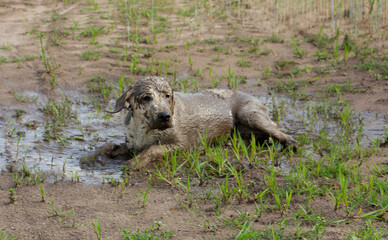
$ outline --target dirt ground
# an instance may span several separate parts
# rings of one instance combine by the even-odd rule
[[[342,92],[341,100],[348,101],[352,109],[358,111],[367,111],[383,115],[388,122],[388,83],[386,74],[378,69],[370,71],[352,67],[361,64],[360,58],[351,57],[347,62],[335,65],[325,61],[318,61],[314,54],[318,48],[310,42],[303,40],[319,31],[320,23],[300,31],[284,23],[275,24],[272,19],[263,14],[256,18],[250,14],[250,6],[244,6],[247,14],[241,21],[212,17],[202,13],[198,22],[194,22],[195,16],[187,17],[177,14],[178,9],[185,9],[188,1],[158,2],[158,16],[168,19],[165,30],[158,34],[150,34],[150,20],[141,15],[141,24],[129,24],[140,36],[137,46],[132,40],[128,45],[126,17],[117,8],[125,8],[124,1],[68,1],[44,0],[30,1],[16,0],[12,1],[0,1],[0,104],[0,120],[5,124],[18,108],[27,112],[40,111],[42,106],[21,101],[14,97],[14,93],[36,92],[46,99],[58,99],[65,93],[75,92],[80,96],[90,94],[89,79],[97,75],[102,76],[116,86],[121,76],[127,81],[135,81],[145,75],[164,75],[166,66],[170,69],[167,78],[172,79],[176,76],[195,76],[199,89],[212,87],[209,75],[218,76],[221,81],[218,87],[227,87],[228,68],[242,79],[237,89],[255,95],[279,90],[279,74],[289,70],[276,67],[278,60],[294,61],[297,66],[306,66],[313,70],[295,75],[296,82],[308,79],[305,89],[307,99],[318,99],[324,95],[323,90],[335,84],[346,84],[350,78],[351,91]],[[236,218],[239,212],[254,212],[257,207],[255,202],[234,200],[222,207],[221,218],[213,210],[215,201],[199,197],[206,194],[209,188],[194,186],[194,191],[198,196],[194,206],[187,207],[187,200],[181,187],[158,182],[151,186],[146,206],[142,207],[138,196],[148,188],[148,172],[144,171],[131,178],[124,189],[106,184],[73,183],[69,180],[31,185],[23,183],[17,187],[10,172],[3,168],[0,177],[0,227],[7,235],[22,239],[98,239],[92,222],[100,221],[102,239],[120,239],[120,229],[148,229],[152,226],[157,226],[156,234],[170,230],[175,239],[232,239],[239,231],[225,224],[226,220]],[[354,218],[351,225],[348,221],[329,224],[326,228],[325,239],[343,239],[364,222],[359,218]],[[317,197],[310,203],[312,208],[320,212],[325,219],[334,218],[342,219],[346,217],[344,211],[333,211],[329,198]],[[280,213],[270,209],[254,220],[253,228],[262,230],[281,219]],[[42,60],[39,33],[44,33],[43,43],[52,65],[56,62],[55,75],[55,89],[50,85],[50,77]],[[89,44],[92,38],[81,33],[87,30],[85,26],[105,26],[105,32],[96,37],[98,44]],[[377,49],[376,56],[387,54],[386,43],[380,38],[371,37],[369,43]],[[384,144],[379,153],[372,154],[371,159],[382,164],[388,164],[388,145]],[[248,171],[246,178],[258,185],[264,184],[262,169]],[[296,57],[290,44],[293,38],[298,39],[306,54],[303,58]],[[279,43],[262,40],[275,34],[281,35],[284,41]],[[100,55],[95,59],[80,56],[87,51],[96,52]],[[135,56],[139,56],[137,71],[131,72],[131,64]],[[115,96],[111,94],[104,108],[113,107]],[[10,188],[15,188],[15,203],[10,202]],[[252,48],[256,38],[262,39],[258,50]],[[149,69],[153,62],[156,69],[153,73],[140,70]],[[53,209],[65,212],[62,217],[52,213]],[[45,190],[46,203],[42,201],[41,187]],[[299,199],[295,197],[293,208],[297,209]],[[334,89],[329,98],[338,98]],[[47,200],[52,200],[55,205],[51,206]],[[73,30],[76,21],[79,29]],[[291,223],[287,232],[294,228]],[[44,124],[42,118],[37,124]],[[308,224],[301,227],[308,230]],[[221,181],[215,178],[210,181]],[[267,70],[269,74],[263,77]]]

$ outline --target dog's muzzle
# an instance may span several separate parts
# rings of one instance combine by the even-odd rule
[[[170,113],[168,112],[161,112],[156,114],[154,122],[153,120],[150,125],[151,129],[157,129],[164,130],[168,128],[172,127],[172,117]]]
[[[161,112],[163,113],[158,113],[157,116],[158,120],[161,122],[165,123],[169,121],[171,116],[170,117],[170,113],[166,112]]]

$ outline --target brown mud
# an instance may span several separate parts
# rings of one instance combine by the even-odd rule
[[[125,7],[123,1],[52,1],[47,0],[27,1],[18,0],[0,2],[0,85],[0,125],[2,130],[0,144],[0,230],[19,239],[97,239],[92,222],[101,221],[101,234],[103,239],[120,239],[120,228],[147,229],[156,224],[160,228],[156,233],[171,230],[175,239],[233,239],[239,231],[227,224],[228,220],[237,219],[241,212],[255,213],[257,202],[248,200],[240,203],[235,199],[223,206],[218,217],[213,198],[207,199],[206,194],[216,182],[222,183],[224,179],[213,177],[203,186],[193,185],[194,204],[188,207],[186,194],[179,185],[172,186],[149,177],[151,170],[135,174],[124,187],[101,184],[103,177],[121,178],[119,170],[127,158],[113,159],[105,158],[91,165],[80,163],[79,158],[108,143],[119,144],[124,142],[122,122],[125,114],[110,116],[102,111],[111,109],[119,92],[118,82],[122,75],[128,83],[150,74],[164,75],[167,67],[168,77],[180,79],[176,88],[195,90],[194,78],[199,89],[213,87],[209,76],[221,79],[218,87],[228,87],[228,68],[240,79],[238,90],[263,97],[269,108],[273,105],[271,94],[276,94],[279,100],[291,101],[286,91],[277,92],[280,80],[288,78],[290,69],[276,67],[278,61],[292,61],[298,66],[310,69],[294,76],[306,98],[292,102],[320,101],[333,84],[348,86],[349,90],[336,95],[334,89],[326,99],[349,102],[351,109],[359,112],[366,120],[369,137],[373,140],[384,135],[383,127],[388,125],[388,77],[377,70],[373,73],[354,67],[360,65],[361,59],[351,58],[346,62],[334,66],[327,61],[319,61],[313,55],[318,48],[304,39],[319,31],[320,24],[301,31],[282,23],[277,26],[272,18],[264,16],[255,18],[249,13],[242,21],[202,16],[196,24],[193,17],[184,17],[177,14],[179,9],[185,9],[188,1],[176,1],[163,7],[163,2],[158,0],[159,16],[167,19],[165,32],[151,34],[149,18],[141,18],[141,24],[130,23],[131,31],[139,33],[141,39],[128,43],[126,19],[115,4]],[[67,98],[75,103],[70,107],[78,114],[78,123],[69,122],[65,127],[70,142],[63,144],[58,138],[43,142],[47,116],[41,111],[50,100],[62,101]],[[365,223],[357,216],[350,217],[341,209],[333,212],[333,203],[325,196],[311,199],[309,207],[320,213],[321,219],[351,219],[327,225],[324,239],[343,239]],[[15,183],[8,167],[23,157],[29,167],[41,162],[47,180],[41,184]],[[260,217],[254,216],[252,228],[262,231],[283,218],[275,208],[269,208]],[[248,170],[244,176],[252,192],[264,191],[263,168]],[[103,98],[101,92],[91,90],[90,78],[101,76],[114,87],[107,99]],[[293,107],[288,107],[288,115],[279,124],[290,133],[300,134],[307,131],[293,119]],[[55,69],[55,86],[53,90],[42,59],[39,33],[44,33],[43,43],[46,53]],[[384,166],[388,164],[388,146],[384,143],[379,152],[369,157],[369,162],[376,162]],[[97,37],[98,45],[90,44],[91,37],[85,36],[86,26],[104,27],[105,32]],[[301,47],[308,53],[302,58],[296,57],[290,43],[293,38],[301,40]],[[371,38],[378,50],[377,54],[386,52],[384,40]],[[145,207],[139,201],[142,192],[147,191],[149,180],[152,184]],[[297,211],[304,201],[296,195],[289,211]],[[277,43],[262,40],[278,33],[285,42]],[[87,51],[97,52],[96,60],[81,57]],[[55,181],[67,161],[67,170],[62,180]],[[131,65],[139,56],[137,70],[131,73]],[[15,188],[15,202],[11,203],[9,189]],[[80,182],[71,180],[76,172],[81,173]],[[285,232],[294,232],[295,225],[291,222]],[[307,222],[300,227],[306,231],[313,227]],[[41,185],[45,192],[46,202],[42,202]],[[372,168],[363,166],[363,173],[368,174]],[[151,68],[151,64],[156,68],[153,72],[140,70]],[[21,118],[16,116],[17,110],[24,111]],[[261,39],[255,50],[254,39]],[[28,97],[22,101],[14,96]],[[77,21],[78,29],[71,31]],[[371,206],[363,212],[375,210]],[[93,9],[96,2],[100,10]],[[55,209],[61,214],[50,213]],[[19,134],[23,136],[18,144]],[[30,157],[28,151],[35,152]]]

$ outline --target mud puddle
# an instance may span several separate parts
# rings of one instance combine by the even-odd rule
[[[77,123],[72,122],[62,127],[63,131],[63,138],[54,140],[44,141],[46,119],[41,109],[49,101],[46,97],[35,92],[24,92],[22,95],[37,99],[36,101],[28,104],[23,108],[24,112],[21,117],[15,117],[16,107],[9,107],[1,109],[2,117],[0,123],[2,131],[0,137],[0,169],[6,169],[11,164],[25,163],[29,167],[34,167],[41,170],[49,175],[48,181],[61,180],[63,175],[67,180],[77,177],[83,182],[94,184],[101,183],[103,178],[119,178],[121,165],[130,157],[123,156],[113,159],[102,157],[97,159],[91,164],[81,164],[80,159],[84,156],[109,143],[116,144],[121,144],[125,142],[123,122],[125,115],[124,111],[120,113],[108,116],[103,111],[96,111],[95,105],[85,103],[85,97],[77,92],[63,93],[73,100],[72,111],[77,113]],[[329,136],[333,137],[341,131],[343,122],[348,121],[355,125],[363,124],[360,142],[365,146],[372,144],[375,140],[384,137],[384,129],[388,121],[384,115],[370,112],[354,113],[346,115],[347,111],[346,107],[338,108],[325,104],[327,103],[294,101],[283,97],[265,96],[261,94],[259,98],[269,110],[272,119],[277,119],[282,130],[294,135],[309,133],[319,135],[320,131],[325,131]],[[113,99],[108,103],[109,107],[114,105]],[[34,128],[28,123],[35,123]],[[287,168],[287,162],[283,166]]]
[[[81,96],[75,97],[80,93],[66,93],[69,98],[73,100],[72,108],[72,112],[77,114],[77,121],[69,123],[61,128],[63,131],[62,137],[55,140],[45,141],[45,125],[47,122],[41,108],[46,105],[48,101],[46,97],[34,92],[26,92],[21,95],[29,97],[37,97],[36,103],[31,103],[24,109],[25,113],[19,118],[15,117],[15,108],[2,109],[3,118],[0,122],[0,125],[3,130],[0,139],[0,169],[6,169],[8,164],[23,162],[29,167],[34,167],[44,171],[50,176],[48,181],[53,181],[56,177],[59,181],[64,173],[65,179],[70,179],[78,176],[81,182],[93,183],[97,183],[101,182],[103,176],[117,178],[121,176],[119,170],[126,159],[124,157],[120,157],[113,159],[99,158],[91,164],[80,164],[80,159],[108,143],[117,144],[125,143],[122,120],[124,117],[124,113],[107,116],[103,111],[96,111],[94,104],[83,104],[85,99]],[[36,123],[36,127],[28,127],[30,123]]]

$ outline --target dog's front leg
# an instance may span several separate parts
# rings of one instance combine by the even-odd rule
[[[152,145],[144,150],[139,154],[131,160],[130,159],[128,164],[131,169],[135,169],[137,170],[143,168],[147,165],[153,161],[162,160],[164,156],[164,154],[168,152],[173,149],[173,146],[167,145]]]

